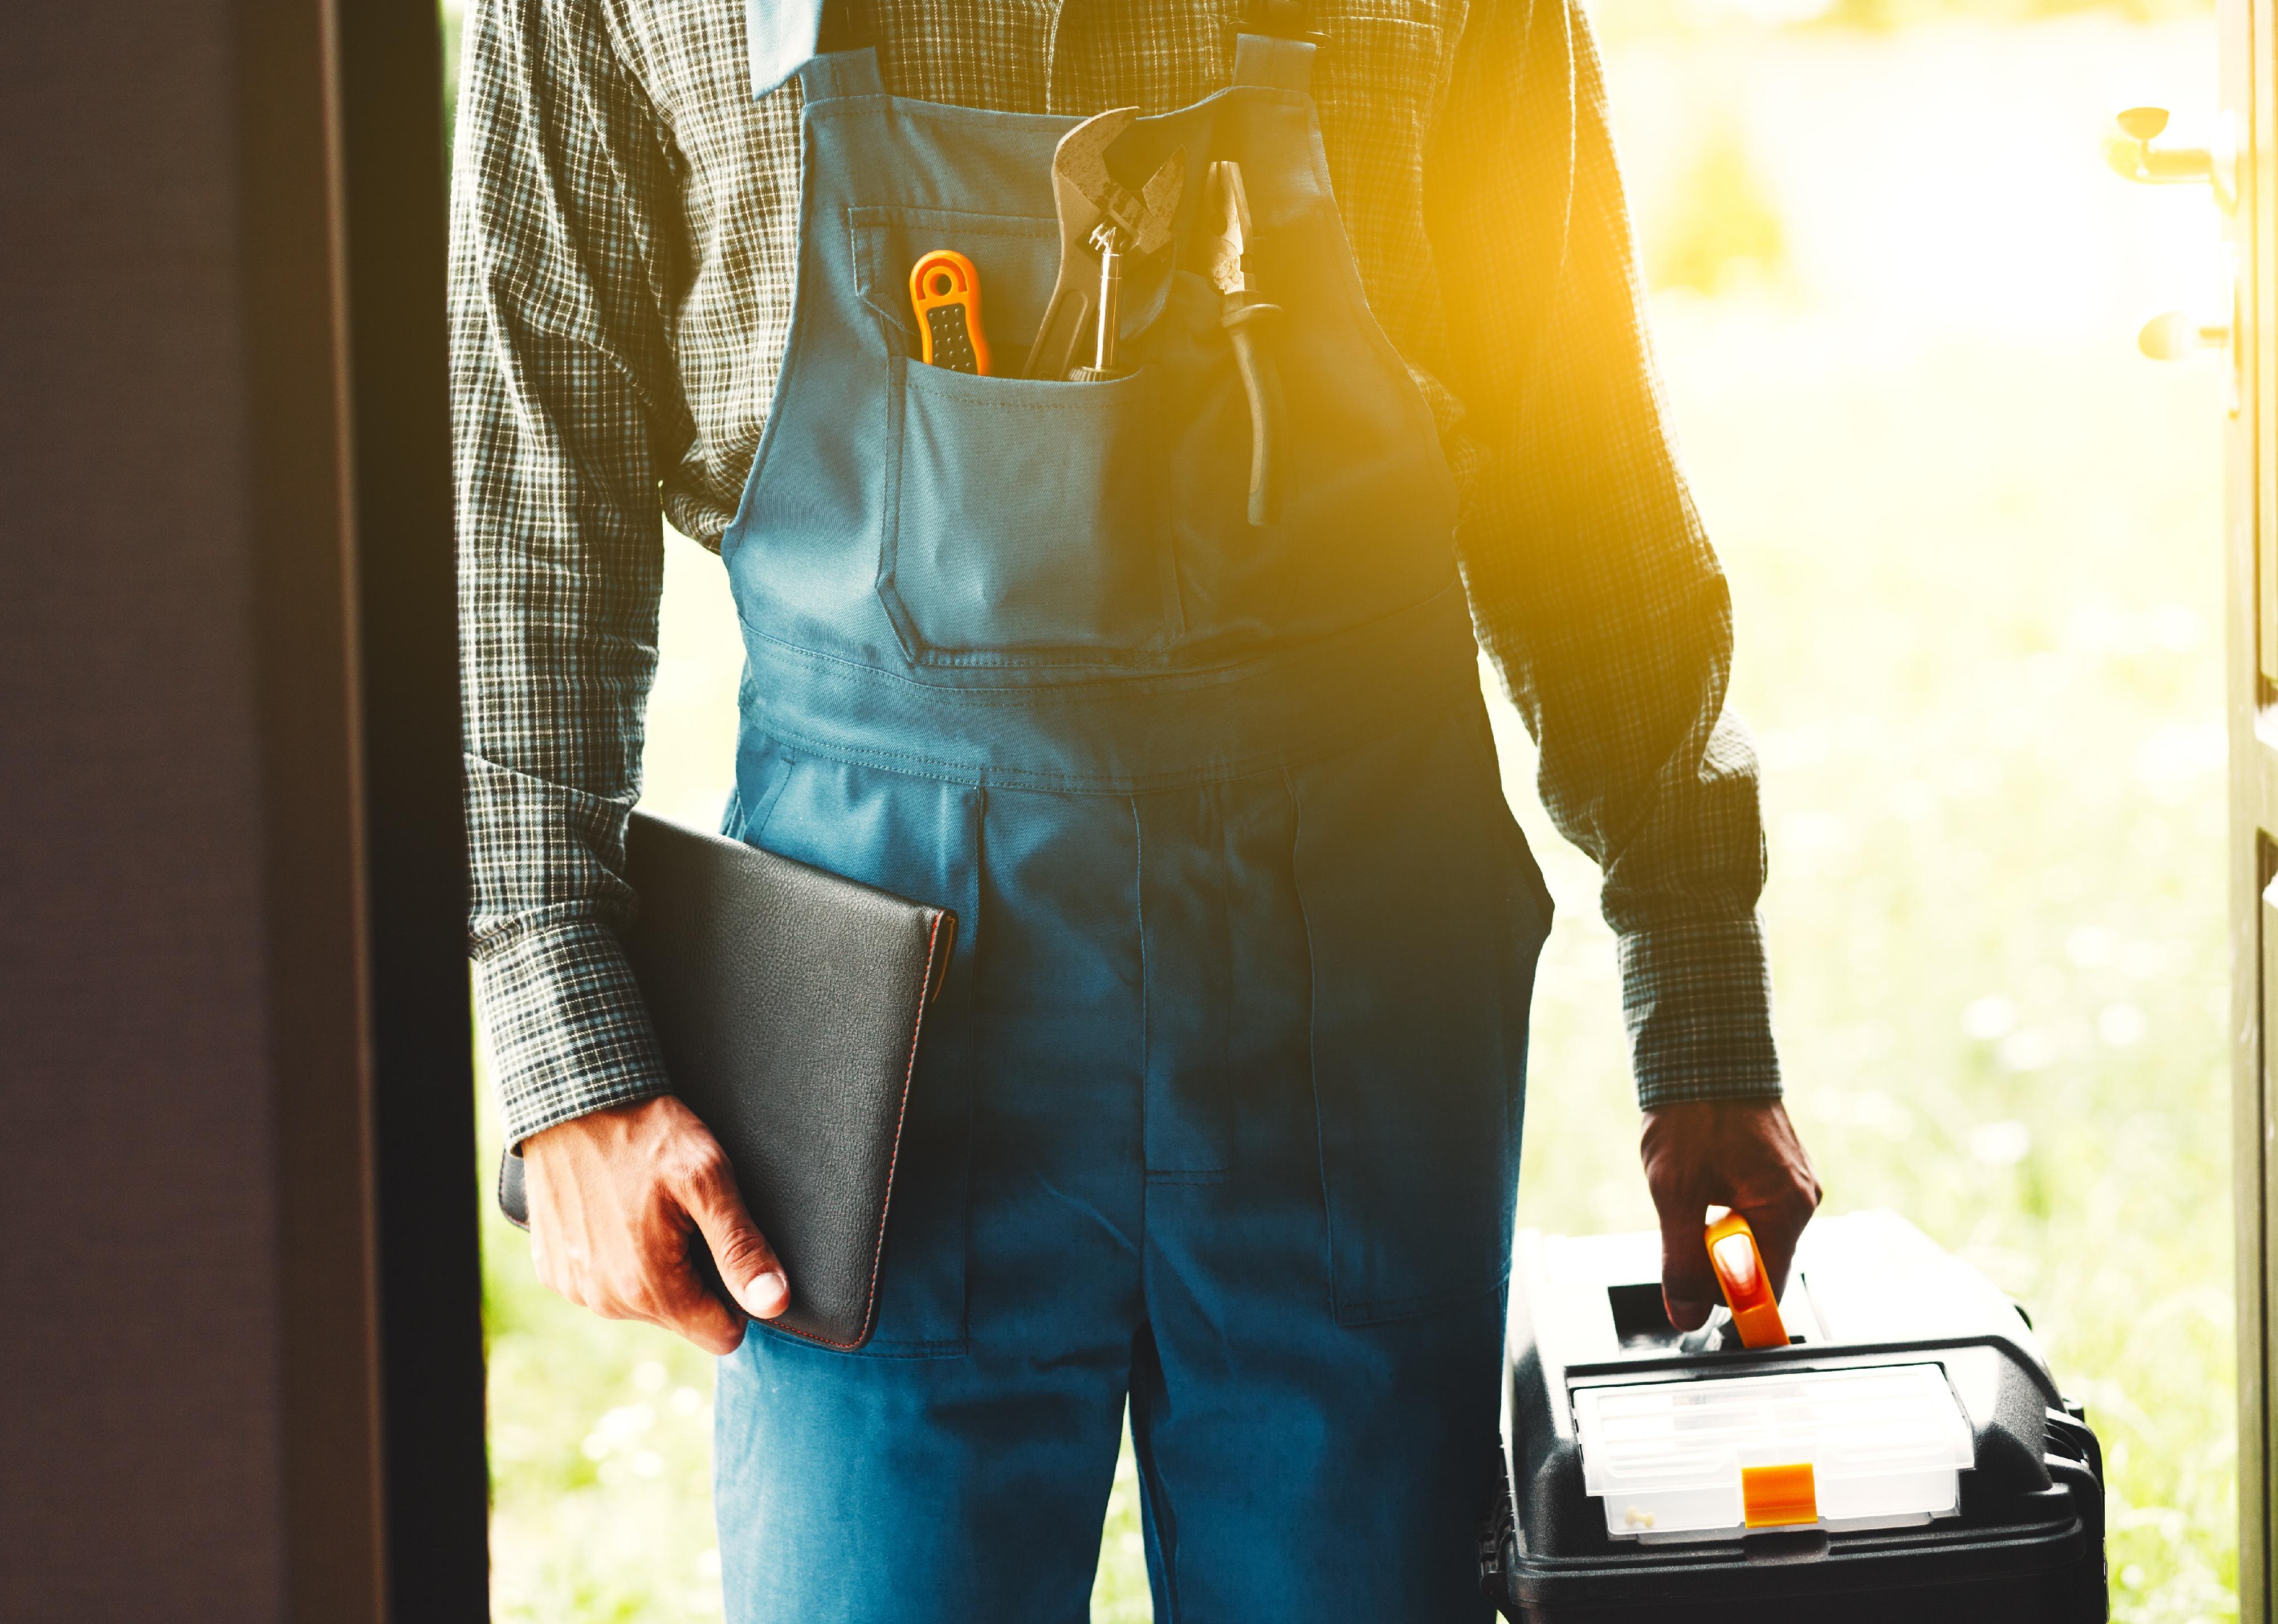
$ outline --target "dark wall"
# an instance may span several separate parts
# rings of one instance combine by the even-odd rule
[[[441,277],[432,8],[378,0],[350,9],[374,50],[335,77],[323,0],[88,0],[11,11],[0,55],[0,1618],[34,1620],[380,1619],[388,1592],[421,1590],[385,1523],[389,1495],[455,1518],[457,1605],[423,1617],[476,1617],[480,1608],[479,1345],[475,1341],[470,1146],[462,1218],[431,1175],[459,1150],[451,1109],[419,1140],[428,1208],[415,1215],[395,1195],[377,1119],[400,1138],[418,1088],[466,1109],[463,973],[458,955],[439,297],[352,297],[369,255],[409,241]],[[371,568],[355,541],[371,504],[405,529]],[[422,1432],[417,1395],[387,1390],[415,1371],[453,1430]],[[421,71],[423,95],[385,106],[371,77]],[[387,1275],[429,1281],[428,1300],[385,1312]],[[380,858],[364,834],[375,814],[396,818]]]

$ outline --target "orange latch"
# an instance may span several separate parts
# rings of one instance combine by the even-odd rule
[[[1741,1468],[1744,1520],[1747,1528],[1775,1528],[1814,1523],[1818,1521],[1814,1467],[1808,1462]]]
[[[921,337],[921,358],[927,364],[982,376],[990,374],[990,356],[982,323],[979,277],[972,260],[953,249],[939,248],[926,253],[914,263],[910,278],[910,292]]]
[[[1707,1227],[1706,1242],[1712,1267],[1744,1347],[1755,1348],[1787,1346],[1790,1340],[1751,1228],[1745,1218],[1734,1211],[1713,1222]]]

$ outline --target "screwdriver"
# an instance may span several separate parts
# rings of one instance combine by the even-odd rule
[[[911,298],[921,328],[921,358],[926,364],[979,376],[990,375],[990,357],[982,319],[980,283],[973,261],[955,250],[939,248],[922,255],[913,266],[910,278]]]
[[[1115,355],[1120,332],[1123,250],[1121,234],[1114,225],[1105,221],[1091,233],[1090,243],[1099,251],[1101,266],[1093,358],[1092,364],[1071,369],[1069,381],[1082,382],[1105,381],[1120,375],[1115,366]]]

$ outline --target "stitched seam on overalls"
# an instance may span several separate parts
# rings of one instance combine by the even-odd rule
[[[1320,1184],[1326,1247],[1325,1290],[1332,1319],[1340,1325],[1348,1326],[1404,1317],[1472,1300],[1500,1288],[1509,1262],[1488,1283],[1396,1298],[1379,1297],[1343,1300],[1337,1285],[1336,1223],[1331,1189],[1326,1117],[1322,1109],[1318,1071],[1319,995],[1313,921],[1306,899],[1301,856],[1305,801],[1293,773],[1285,768],[1283,778],[1292,812],[1289,865],[1297,911],[1306,944],[1307,1029],[1306,1070],[1313,1103],[1318,1169]]]
[[[1307,905],[1300,864],[1304,814],[1303,800],[1294,773],[1286,768],[1281,775],[1290,811],[1288,866],[1292,893],[1305,946],[1306,1031],[1305,1074],[1313,1108],[1317,1170],[1322,1204],[1324,1254],[1322,1285],[1332,1321],[1339,1318],[1335,1285],[1335,1221],[1329,1196],[1328,1161],[1316,1056],[1319,1039],[1319,960],[1311,911]]]
[[[1265,674],[1270,667],[1309,654],[1328,659],[1352,644],[1361,643],[1400,620],[1424,617],[1435,606],[1454,597],[1469,605],[1460,577],[1449,581],[1426,598],[1302,641],[1278,644],[1261,655],[1209,667],[1170,667],[1137,675],[1111,672],[1045,683],[1009,682],[996,686],[934,683],[828,650],[811,648],[753,624],[738,607],[738,624],[747,634],[798,660],[842,667],[867,680],[883,681],[958,703],[1040,708],[1044,702],[1068,705],[1111,693],[1120,698],[1139,686],[1143,698],[1163,690],[1183,691],[1248,681],[1252,673]]]
[[[891,93],[832,97],[808,105],[832,110],[859,110],[868,115],[868,104],[882,101],[892,104],[897,118],[948,123],[1025,121],[1057,126],[1062,133],[1083,121],[1081,115],[1053,112],[1033,113],[968,107],[955,103],[897,95]],[[1196,103],[1141,118],[1139,126],[1184,118],[1202,121],[1203,111],[1225,100],[1243,96],[1295,105],[1310,111],[1313,102],[1311,94],[1275,86],[1228,83]]]
[[[1123,775],[1080,775],[943,760],[923,755],[817,739],[769,721],[761,730],[786,743],[834,759],[923,778],[1008,789],[1105,796],[1129,796],[1260,775],[1275,770],[1311,764],[1365,745],[1416,720],[1413,713],[1394,713],[1380,719],[1374,728],[1352,728],[1303,744],[1274,748],[1227,761],[1151,774]]]
[[[864,233],[888,232],[895,226],[936,223],[913,217],[935,217],[944,225],[952,221],[961,235],[1012,238],[1039,237],[1057,231],[1051,217],[971,212],[919,205],[847,203],[845,209],[856,290],[862,302],[890,323],[907,339],[917,335],[892,295],[901,285],[882,274],[883,266],[864,240]]]
[[[1144,823],[1135,797],[1126,797],[1134,835],[1133,878],[1133,919],[1136,930],[1140,977],[1139,1064],[1139,1159],[1143,1179],[1147,1172],[1150,1097],[1152,1091],[1152,992],[1145,908],[1146,881]]]

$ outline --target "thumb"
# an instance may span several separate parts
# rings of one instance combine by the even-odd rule
[[[1714,1277],[1706,1246],[1706,1207],[1656,1194],[1662,1239],[1662,1277],[1664,1305],[1671,1324],[1679,1330],[1691,1330],[1705,1323],[1722,1295]]]
[[[757,1319],[774,1319],[787,1308],[789,1298],[787,1278],[772,1248],[748,1213],[723,1155],[691,1180],[683,1193],[684,1205],[702,1235],[727,1292],[744,1310]]]

